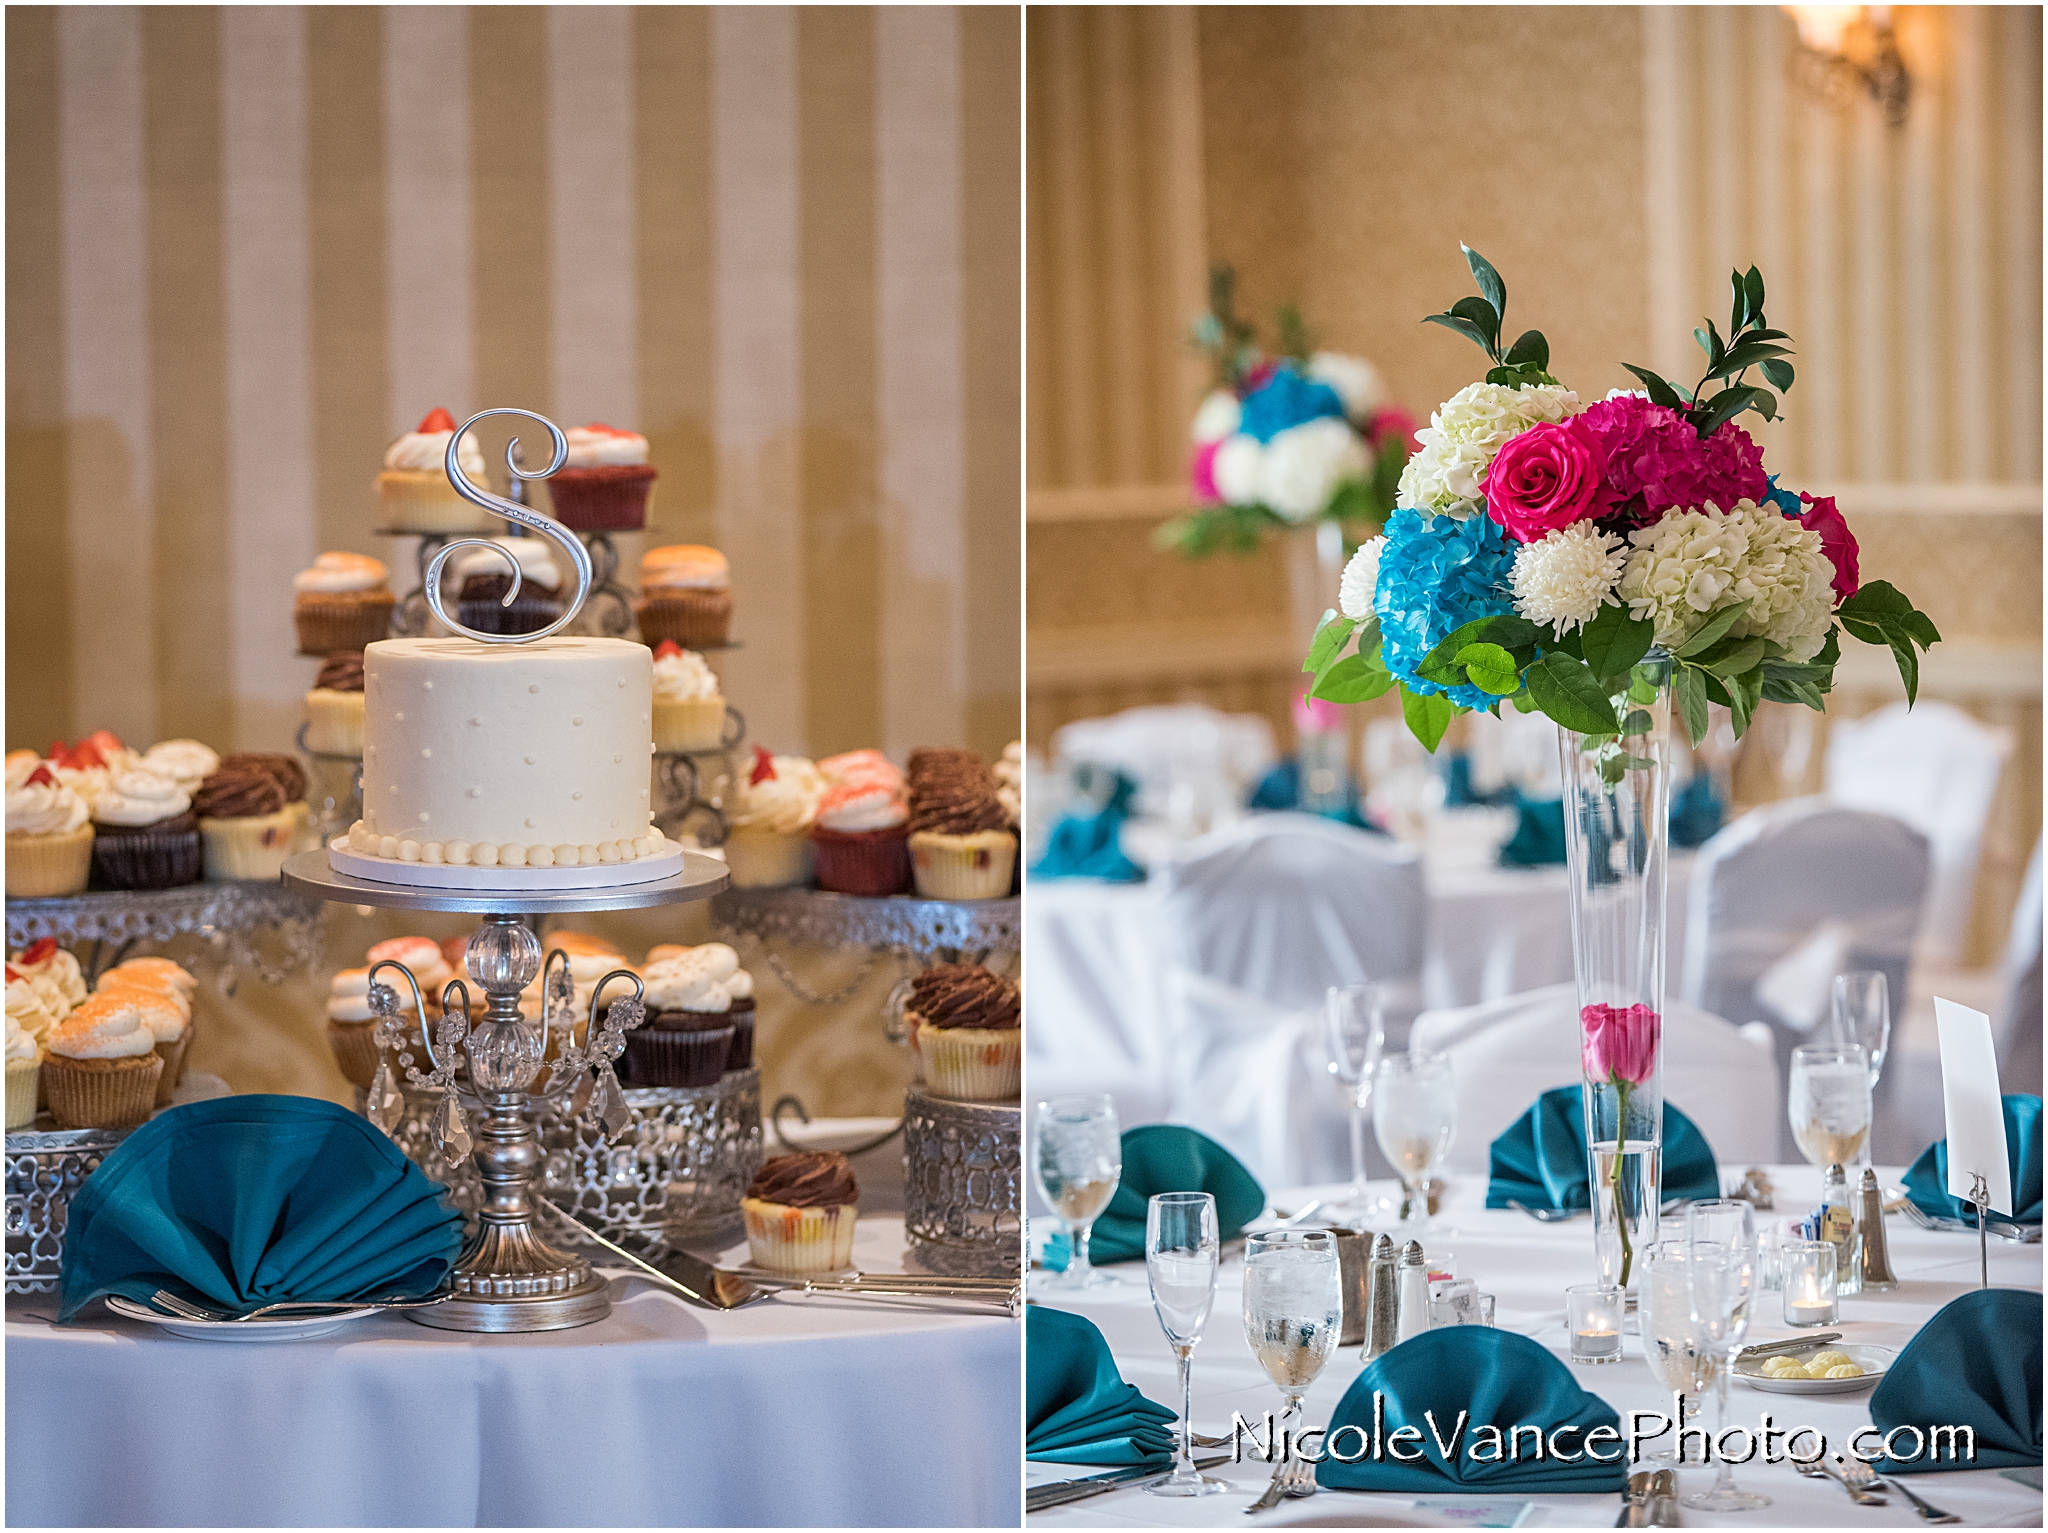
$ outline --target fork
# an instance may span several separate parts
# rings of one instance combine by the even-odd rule
[[[202,1306],[165,1290],[152,1293],[152,1302],[158,1307],[188,1320],[214,1322],[239,1322],[252,1320],[281,1311],[310,1310],[337,1312],[364,1308],[403,1309],[431,1307],[444,1301],[450,1295],[440,1294],[417,1300],[367,1301],[361,1303],[340,1301],[282,1301],[259,1307],[244,1314]]]
[[[1884,1498],[1861,1489],[1843,1477],[1831,1472],[1820,1464],[1793,1459],[1794,1468],[1804,1477],[1828,1480],[1842,1486],[1854,1502],[1863,1505],[1888,1505]]]
[[[1934,1524],[1955,1524],[1963,1521],[1960,1517],[1933,1507],[1901,1484],[1880,1478],[1871,1466],[1860,1461],[1852,1462],[1843,1461],[1844,1482],[1886,1491],[1896,1491],[1907,1498],[1923,1521]]]

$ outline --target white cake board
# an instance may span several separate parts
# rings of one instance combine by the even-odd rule
[[[529,868],[484,867],[397,861],[362,856],[347,849],[346,840],[339,838],[328,847],[328,860],[333,872],[383,883],[430,889],[520,893],[600,889],[648,883],[670,878],[683,870],[684,848],[676,842],[666,842],[660,852],[628,862],[571,867]]]

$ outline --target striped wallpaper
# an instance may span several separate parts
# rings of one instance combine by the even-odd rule
[[[570,425],[601,419],[644,430],[660,473],[653,536],[720,545],[734,563],[736,618],[725,686],[761,742],[810,753],[959,741],[992,752],[1017,733],[1019,709],[1019,18],[1011,8],[245,7],[10,7],[7,13],[7,744],[37,746],[103,725],[135,743],[190,733],[225,747],[288,743],[313,664],[294,655],[289,577],[325,547],[378,553],[408,587],[409,552],[374,535],[373,481],[386,443],[433,407],[529,406]]]

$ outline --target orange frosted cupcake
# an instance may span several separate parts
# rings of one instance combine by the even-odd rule
[[[118,994],[104,998],[92,997],[78,1007],[50,1035],[41,1074],[51,1113],[60,1128],[130,1128],[145,1122],[153,1111],[165,1065],[143,1007],[130,997]]]
[[[641,595],[634,605],[643,641],[653,646],[667,639],[685,648],[700,649],[726,644],[733,604],[727,559],[717,549],[701,545],[669,545],[648,550],[642,557],[640,572]]]
[[[768,1159],[754,1179],[741,1206],[753,1265],[780,1272],[826,1272],[850,1267],[859,1189],[847,1157],[835,1152],[805,1152]]]
[[[386,566],[374,557],[343,551],[322,552],[312,567],[294,576],[294,618],[301,654],[324,658],[334,651],[363,649],[369,644],[387,637],[396,598],[388,587]]]
[[[876,898],[905,891],[912,881],[907,841],[908,810],[900,794],[877,778],[844,782],[828,790],[820,801],[811,834],[816,882],[822,890]]]

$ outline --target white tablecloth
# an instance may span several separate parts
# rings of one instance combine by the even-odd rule
[[[1586,1218],[1544,1226],[1515,1211],[1484,1209],[1484,1178],[1454,1178],[1441,1216],[1455,1231],[1436,1244],[1456,1255],[1458,1273],[1496,1296],[1498,1322],[1566,1355],[1564,1287],[1592,1279],[1590,1229]],[[1938,1308],[1976,1286],[1976,1237],[1924,1232],[1894,1214],[1886,1225],[1899,1290],[1842,1300],[1843,1340],[1901,1348]],[[1242,1248],[1226,1256],[1211,1317],[1193,1363],[1193,1418],[1198,1433],[1227,1435],[1234,1410],[1257,1423],[1280,1399],[1250,1354],[1241,1330]],[[1686,1527],[1848,1526],[1879,1528],[1920,1526],[1910,1504],[1894,1496],[1888,1508],[1852,1508],[1839,1486],[1801,1478],[1789,1464],[1758,1464],[1736,1468],[1737,1484],[1772,1497],[1770,1508],[1737,1516],[1682,1509]],[[1174,1365],[1150,1305],[1142,1262],[1111,1267],[1123,1282],[1075,1300],[1052,1292],[1039,1297],[1085,1315],[1101,1328],[1125,1378],[1153,1399],[1178,1410]],[[1242,1528],[1244,1508],[1270,1478],[1271,1466],[1249,1459],[1209,1471],[1243,1489],[1196,1500],[1173,1500],[1127,1489],[1033,1516],[1033,1524]],[[2040,1526],[2043,1496],[1989,1470],[1915,1474],[1911,1487],[1925,1499],[1978,1525]],[[1762,1411],[1780,1427],[1811,1425],[1838,1448],[1869,1419],[1869,1391],[1820,1398],[1767,1394],[1733,1383],[1729,1422],[1756,1428]],[[1261,1515],[1262,1526],[1450,1525],[1391,1496],[1326,1491]],[[1670,1400],[1649,1370],[1631,1330],[1621,1364],[1572,1369],[1581,1385],[1613,1406],[1626,1424],[1630,1410],[1670,1411]],[[1620,1509],[1614,1495],[1496,1496],[1537,1503],[1525,1526],[1607,1527]],[[1323,1428],[1360,1368],[1358,1348],[1338,1350],[1307,1396],[1306,1425]],[[2042,1249],[1992,1240],[1991,1274],[1994,1285],[2041,1289]],[[1772,1168],[1781,1212],[1818,1200],[1818,1174],[1804,1166]],[[1768,1293],[1750,1337],[1759,1342],[1799,1334],[1781,1323],[1780,1297]],[[1027,1484],[1090,1473],[1070,1466],[1030,1463]],[[1276,1194],[1278,1207],[1296,1207],[1323,1188]],[[1681,1494],[1700,1488],[1709,1471],[1680,1472]]]
[[[180,1339],[93,1307],[84,1323],[59,1330],[29,1310],[54,1314],[53,1299],[11,1299],[6,1330],[7,1523],[17,1526],[234,1525],[396,1526],[1017,1525],[1021,1325],[999,1314],[819,1298],[774,1298],[728,1314],[700,1310],[636,1280],[614,1278],[608,1318],[579,1329],[500,1337],[431,1330],[391,1313],[300,1344],[238,1345]],[[900,1271],[904,1244],[900,1217],[862,1218],[855,1262]]]

